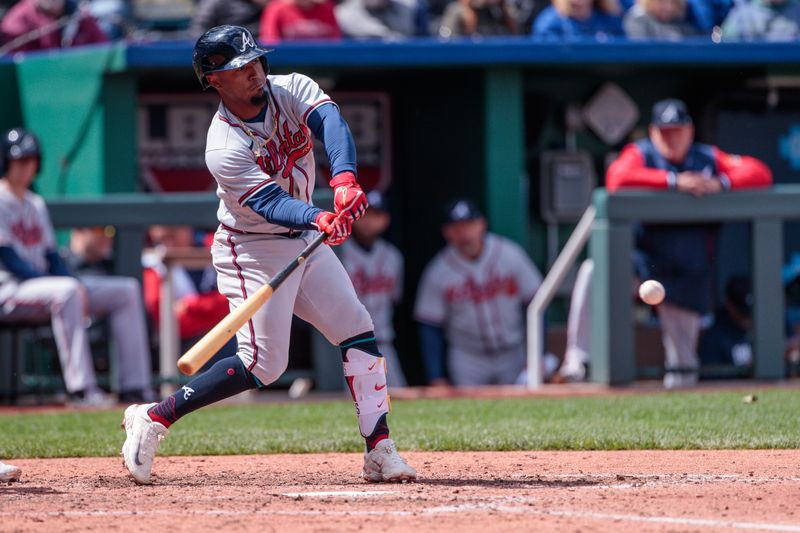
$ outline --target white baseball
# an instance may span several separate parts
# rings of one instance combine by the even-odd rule
[[[647,280],[640,285],[639,290],[639,296],[644,302],[650,305],[655,305],[659,304],[664,300],[665,294],[665,290],[662,284],[655,280]]]

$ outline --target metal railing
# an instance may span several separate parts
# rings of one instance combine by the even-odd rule
[[[545,277],[527,309],[527,364],[528,388],[533,389],[540,387],[543,381],[543,357],[545,349],[544,328],[544,314],[589,238],[596,211],[594,206],[589,206],[583,214],[576,227]]]

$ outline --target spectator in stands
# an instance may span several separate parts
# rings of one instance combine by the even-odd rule
[[[8,41],[6,45],[11,46],[10,52],[28,51],[77,46],[105,42],[107,38],[93,17],[86,11],[65,0],[21,0],[5,14],[0,25],[0,30]]]
[[[189,33],[197,38],[210,28],[222,25],[235,25],[245,27],[255,35],[259,33],[259,22],[263,11],[269,0],[199,0],[192,17]]]
[[[700,33],[704,35],[710,35],[715,28],[722,25],[733,4],[733,0],[687,0],[687,7],[684,21],[699,29]],[[621,0],[623,12],[629,11],[635,4],[637,0]]]
[[[605,40],[624,36],[621,15],[621,8],[617,0],[552,0],[552,5],[541,12],[534,22],[531,35],[536,39],[552,40],[587,39]]]
[[[3,19],[2,18],[7,11],[18,1],[16,0],[0,0],[0,19]]]
[[[751,319],[753,300],[750,279],[745,276],[732,276],[725,285],[725,299],[722,305],[715,311],[713,324],[702,333],[699,345],[699,352],[700,362],[704,365],[733,365],[743,367],[751,366],[752,360],[752,344],[749,336],[752,323]]]
[[[427,34],[427,15],[424,4],[416,0],[344,0],[334,8],[337,21],[344,35],[351,38],[388,38],[407,37]]]
[[[710,311],[710,297],[715,252],[719,225],[654,224],[639,227],[636,245],[639,260],[634,264],[640,279],[657,279],[666,288],[666,300],[657,307],[666,359],[664,385],[668,388],[690,386],[696,383],[698,376],[697,344],[702,315]],[[766,187],[772,184],[771,170],[763,163],[752,157],[727,154],[717,147],[694,142],[694,126],[684,101],[669,99],[654,104],[648,138],[626,146],[607,171],[606,186],[610,193],[632,188],[679,191],[699,197],[709,194],[718,194],[731,189]],[[571,381],[584,379],[590,347],[590,298],[593,267],[590,259],[582,265],[573,291],[572,304],[586,306],[584,310],[570,309],[570,319],[588,321],[581,324],[567,326],[577,334],[568,337],[568,344],[564,362],[559,372],[560,378]]]
[[[218,292],[216,284],[216,275],[210,263],[210,252],[208,258],[209,264],[206,268],[190,269],[180,266],[173,266],[171,277],[174,301],[173,307],[177,320],[182,350],[188,349],[197,340],[227,315],[230,309],[227,299]],[[160,319],[160,293],[162,281],[166,273],[166,268],[162,259],[164,252],[197,248],[201,250],[210,248],[210,242],[201,247],[197,246],[194,230],[188,226],[158,226],[150,227],[149,238],[155,248],[145,253],[142,258],[145,307],[153,324],[158,326]],[[235,337],[224,349],[230,356],[235,350]]]
[[[510,3],[506,0],[454,0],[446,7],[439,30],[439,37],[512,35],[518,32],[516,18]]]
[[[626,13],[623,19],[623,24],[627,38],[636,39],[670,40],[675,41],[688,37],[699,36],[704,33],[696,26],[686,20],[686,0],[637,0],[636,4]]]
[[[386,359],[387,369],[387,382],[391,388],[404,387],[407,383],[394,344],[395,332],[393,323],[395,306],[401,302],[403,289],[404,261],[401,252],[393,245],[381,237],[392,221],[384,195],[380,191],[374,190],[368,193],[367,197],[369,204],[365,215],[353,224],[352,238],[341,245],[340,256],[342,263],[351,279],[359,299],[364,305],[372,318],[380,352]]]
[[[442,230],[447,246],[433,258],[426,268],[419,283],[413,316],[420,324],[421,352],[428,384],[466,386],[514,384],[525,366],[525,309],[541,283],[541,275],[524,250],[514,242],[487,232],[487,222],[475,203],[467,199],[459,199],[449,205]]]
[[[40,167],[41,152],[36,137],[26,129],[16,128],[5,133],[1,139],[3,162],[0,168],[0,299],[0,320],[15,321],[51,319],[67,391],[75,402],[91,405],[110,404],[110,399],[98,388],[87,337],[87,323],[90,318],[107,318],[118,356],[120,399],[126,401],[153,401],[150,387],[151,367],[140,287],[136,279],[110,276],[91,276],[73,277],[56,250],[54,232],[43,198],[28,190]]]
[[[263,11],[260,26],[260,40],[274,43],[286,40],[339,40],[342,36],[341,30],[336,20],[333,0],[272,0]]]
[[[96,21],[98,25],[105,35],[111,40],[118,40],[123,39],[134,30],[135,25],[133,19],[132,0],[90,0],[89,7],[89,11]]]
[[[729,13],[722,26],[722,39],[731,41],[740,40],[748,41],[753,40],[782,41],[797,39],[800,34],[800,3],[796,0],[745,0],[736,3],[735,7]]]

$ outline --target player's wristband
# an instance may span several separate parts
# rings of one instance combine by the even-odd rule
[[[332,189],[335,189],[340,186],[344,186],[357,185],[356,177],[354,173],[350,171],[346,171],[340,173],[333,177],[329,184]]]

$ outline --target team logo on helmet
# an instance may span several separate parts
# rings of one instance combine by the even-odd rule
[[[239,52],[244,52],[249,49],[255,47],[255,43],[252,37],[249,32],[243,30],[242,35],[242,46]]]

